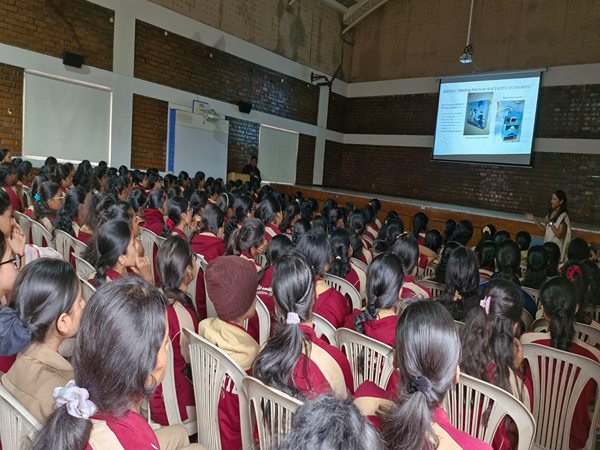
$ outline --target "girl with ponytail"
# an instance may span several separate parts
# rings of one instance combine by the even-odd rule
[[[431,291],[427,288],[417,283],[413,276],[415,274],[419,258],[419,245],[416,237],[411,234],[405,233],[398,238],[390,250],[400,259],[402,266],[402,272],[404,275],[404,281],[402,290],[400,296],[402,299],[413,298],[427,299],[432,297]]]
[[[550,333],[528,333],[528,342],[547,346],[572,353],[600,362],[600,352],[595,348],[576,338],[574,326],[576,321],[577,305],[577,292],[572,282],[562,277],[554,277],[547,281],[543,286],[540,293],[540,300],[543,306],[544,317],[550,322]],[[583,390],[575,408],[570,434],[570,449],[580,449],[585,447],[591,424],[588,408],[595,396],[596,386],[594,382],[588,382]],[[531,375],[527,369],[526,382],[530,382]],[[549,375],[553,379],[558,379],[562,374]]]
[[[189,203],[184,197],[171,197],[167,203],[167,217],[162,236],[166,238],[172,235],[177,235],[186,240],[188,239],[185,229],[189,230],[192,225],[193,216],[193,212],[189,205]]]
[[[82,318],[73,356],[74,378],[62,387],[55,388],[56,409],[35,436],[32,450],[59,449],[72,450],[122,448],[127,449],[158,448],[181,448],[189,443],[183,427],[164,427],[154,432],[146,420],[139,413],[142,402],[147,399],[164,377],[168,344],[168,327],[165,315],[165,300],[160,292],[140,279],[134,277],[107,284],[98,290],[87,304]]]
[[[147,198],[143,214],[144,222],[140,225],[160,236],[164,229],[165,225],[164,216],[166,209],[167,199],[167,195],[165,191],[161,189],[155,189],[150,192]]]
[[[71,188],[66,194],[64,203],[58,213],[56,221],[56,229],[64,231],[74,237],[77,237],[80,228],[79,224],[82,222],[83,216],[85,197],[85,193],[82,189],[76,188]]]
[[[2,384],[36,419],[43,423],[56,407],[52,395],[54,387],[63,385],[73,378],[73,369],[70,363],[59,354],[59,348],[64,341],[75,336],[78,330],[81,317],[85,304],[81,296],[80,282],[74,270],[68,263],[58,259],[42,258],[29,264],[19,273],[13,291],[12,306],[0,309],[0,355],[13,355],[19,353],[15,362],[2,379]]]
[[[367,274],[367,306],[362,310],[356,310],[346,318],[344,326],[355,330],[392,347],[395,345],[395,331],[398,318],[396,312],[403,281],[402,265],[397,256],[392,253],[385,253],[376,257],[369,266]]]
[[[283,219],[283,214],[279,203],[276,198],[272,196],[268,196],[261,201],[255,212],[255,217],[261,220],[265,226],[265,238],[269,243],[273,237],[281,233],[279,226]]]
[[[265,227],[262,221],[257,218],[246,220],[240,229],[235,230],[231,235],[227,244],[226,254],[239,256],[253,263],[258,273],[263,268],[256,263],[256,257],[266,252],[268,245],[265,235]]]
[[[400,384],[397,398],[390,399],[383,390],[371,382],[365,382],[358,388],[355,402],[359,408],[367,402],[362,402],[360,397],[373,397],[379,400],[380,407],[376,417],[370,417],[374,424],[381,425],[381,433],[388,450],[423,450],[459,448],[474,450],[491,450],[492,447],[454,428],[442,406],[446,394],[458,381],[461,352],[460,341],[452,317],[439,303],[427,301],[410,301],[405,302],[405,308],[399,319],[396,334],[395,359],[400,375]],[[364,414],[373,414],[367,410]]]
[[[445,271],[445,282],[446,288],[436,299],[449,310],[455,320],[464,321],[471,309],[479,306],[479,276],[478,263],[475,255],[473,251],[459,245],[455,250],[452,251],[447,261],[447,267]]]
[[[183,422],[196,416],[194,392],[191,377],[189,344],[181,332],[184,327],[196,332],[198,331],[198,322],[193,303],[187,291],[189,284],[195,279],[195,261],[189,242],[179,236],[173,235],[168,238],[159,248],[157,255],[157,268],[161,285],[167,304],[167,317],[169,325],[169,337],[172,347],[174,366],[174,379],[177,395],[177,404]],[[162,385],[158,385],[151,399],[150,406],[153,421],[163,425],[169,425],[165,406],[162,395]]]
[[[312,327],[311,317],[315,299],[316,279],[310,263],[301,253],[295,251],[280,257],[276,262],[273,275],[273,290],[276,306],[278,325],[273,335],[257,356],[253,368],[253,374],[266,384],[300,399],[312,398],[324,393],[331,393],[345,399],[353,389],[353,380],[348,361],[341,351],[317,337]]]
[[[65,194],[60,190],[60,186],[52,181],[48,181],[41,184],[38,191],[35,205],[33,219],[42,224],[49,232],[53,233],[56,220],[56,215],[63,205]]]
[[[382,228],[377,240],[374,243],[372,251],[375,256],[390,250],[396,241],[404,232],[404,225],[401,219],[392,218],[386,221]]]
[[[353,254],[361,261],[368,265],[374,257],[365,244],[363,237],[367,222],[367,215],[361,210],[355,210],[350,216],[347,226],[351,236],[351,243],[353,250]]]
[[[76,238],[88,245],[88,250],[90,250],[90,241],[104,219],[105,213],[111,206],[115,204],[115,200],[109,195],[104,193],[96,194],[88,194],[84,204],[84,212],[83,221],[80,225],[79,231]],[[84,253],[84,258],[87,259],[86,253]]]
[[[359,274],[351,263],[352,254],[352,248],[350,244],[350,235],[348,231],[344,229],[339,229],[334,231],[330,238],[331,256],[331,262],[328,273],[344,279],[351,283],[359,293],[365,290],[365,286],[361,282]]]
[[[224,232],[225,241],[226,239],[227,241],[235,229],[240,228],[245,220],[254,217],[254,202],[251,196],[247,194],[242,194],[235,199],[233,203],[233,216],[227,222]]]

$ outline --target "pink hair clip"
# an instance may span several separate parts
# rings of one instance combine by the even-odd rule
[[[491,301],[491,297],[489,296],[488,296],[481,300],[480,301],[480,305],[484,310],[486,314],[489,314],[489,310]]]

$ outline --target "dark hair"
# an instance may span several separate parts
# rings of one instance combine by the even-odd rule
[[[2,162],[7,156],[11,155],[11,154],[10,150],[6,148],[2,148],[1,150],[0,148],[0,162]]]
[[[45,159],[44,164],[42,168],[42,172],[45,176],[50,177],[54,174],[55,168],[56,167],[58,163],[56,158],[52,156],[50,156]]]
[[[54,326],[59,317],[64,313],[70,312],[78,296],[80,285],[79,279],[75,271],[68,263],[58,259],[46,258],[41,258],[26,265],[16,278],[12,293],[12,304],[17,316],[23,327],[31,336],[31,342],[44,342],[50,329]],[[7,354],[3,349],[8,342],[0,341],[0,354]],[[4,339],[9,340],[11,336],[3,334]],[[18,352],[23,351],[27,347],[23,347]]]
[[[352,268],[350,262],[350,257],[349,253],[350,245],[350,235],[348,231],[344,229],[340,229],[333,232],[330,239],[331,255],[329,271],[330,274],[337,276],[341,278],[345,278]]]
[[[233,208],[233,205],[234,201],[233,197],[230,193],[226,192],[222,192],[218,198],[216,202],[216,205],[222,210],[225,215],[227,215],[228,210]]]
[[[77,217],[79,205],[85,202],[85,192],[79,188],[71,188],[67,193],[63,205],[57,215],[55,227],[73,236],[74,236],[73,223],[73,219]]]
[[[486,240],[479,243],[475,250],[478,258],[480,268],[487,268],[493,271],[495,270],[495,262],[496,246],[492,240]]]
[[[445,283],[445,279],[448,262],[451,255],[457,248],[462,247],[459,243],[452,241],[446,242],[440,258],[440,260],[435,270],[434,281],[441,283]]]
[[[448,260],[445,278],[446,290],[437,298],[452,314],[455,320],[463,321],[466,316],[472,308],[478,305],[479,272],[477,259],[473,251],[464,247],[458,247],[453,251]]]
[[[450,241],[456,227],[456,221],[452,219],[449,219],[445,222],[444,227],[444,242],[445,244],[449,242]]]
[[[56,183],[51,181],[47,181],[42,183],[39,187],[38,193],[40,199],[35,203],[34,210],[34,220],[38,221],[45,217],[51,216],[55,216],[56,212],[49,207],[48,202],[56,196],[60,191],[60,186]]]
[[[106,166],[97,165],[93,170],[91,174],[90,185],[90,190],[95,188],[98,192],[102,189],[101,180],[106,176],[108,171]]]
[[[416,213],[413,217],[412,222],[412,234],[417,238],[420,232],[425,230],[427,226],[429,221],[427,215],[421,211]]]
[[[367,305],[354,320],[354,327],[359,333],[364,333],[364,323],[370,321],[377,320],[380,308],[391,309],[398,303],[400,291],[402,287],[404,275],[402,264],[400,259],[394,253],[384,253],[377,256],[368,267],[366,288],[367,296]]]
[[[415,236],[411,234],[404,234],[398,238],[390,250],[401,260],[402,264],[403,273],[407,276],[411,274],[418,262],[419,254],[418,242]]]
[[[106,212],[115,202],[112,197],[104,193],[100,193],[98,194],[89,194],[86,199],[85,206],[85,214],[83,223],[88,226],[91,230],[95,232],[104,220],[104,216]]]
[[[148,386],[148,381],[156,365],[158,352],[163,343],[166,329],[164,296],[158,290],[138,277],[128,277],[102,286],[89,300],[83,313],[72,359],[76,385],[87,390],[91,401],[96,405],[99,414],[105,417],[122,417],[130,408],[132,403],[149,397],[156,387],[156,382]],[[92,420],[76,418],[69,414],[66,406],[58,406],[34,438],[32,450],[57,449],[85,449],[92,429]]]
[[[384,445],[380,436],[367,419],[363,417],[350,398],[342,400],[329,395],[320,395],[306,402],[298,408],[292,419],[290,432],[286,436],[278,450],[321,450],[325,449],[334,450],[342,449],[363,450],[383,450]]]
[[[564,213],[563,212],[568,214],[568,210],[567,197],[565,192],[561,190],[556,190],[554,193],[558,199],[563,202],[559,205],[559,207],[558,211],[554,219],[556,219],[560,214]]]
[[[528,232],[524,231],[519,231],[516,235],[515,239],[518,246],[521,251],[524,251],[529,249],[531,242],[531,236]]]
[[[205,211],[201,219],[201,223],[199,227],[198,232],[208,232],[213,233],[215,236],[223,226],[224,218],[224,214],[221,209],[216,206],[211,204],[206,207]]]
[[[302,236],[311,230],[311,224],[309,220],[303,218],[299,218],[294,225],[292,231],[292,244],[297,245]]]
[[[120,201],[120,196],[129,186],[129,179],[125,176],[126,177],[118,176],[114,176],[107,179],[105,185],[104,192],[112,196],[115,201]]]
[[[291,231],[289,227],[292,227],[292,223],[296,217],[300,215],[300,207],[297,202],[293,201],[288,204],[285,208],[283,212],[283,219],[281,225],[280,223],[280,228],[283,232],[287,232]]]
[[[589,282],[589,286],[588,291],[586,294],[586,304],[595,305],[600,304],[600,269],[596,263],[591,260],[587,260],[582,262],[581,262],[580,266],[584,274],[587,278]]]
[[[147,185],[148,189],[152,191],[154,188],[156,184],[161,182],[161,178],[158,172],[153,172],[155,171],[148,170],[146,175],[147,181]]]
[[[509,232],[505,230],[498,230],[494,235],[493,240],[495,244],[497,247],[501,244],[507,241],[511,241],[511,236]]]
[[[418,301],[409,304],[399,318],[396,334],[396,356],[397,366],[400,372],[400,383],[397,403],[382,415],[382,424],[381,433],[389,449],[406,450],[437,448],[439,440],[432,427],[434,411],[443,401],[447,393],[455,383],[459,363],[461,356],[461,345],[455,325],[447,311],[440,305],[435,302],[425,301]]]
[[[584,261],[590,258],[591,254],[589,246],[585,240],[578,237],[574,237],[571,241],[568,246],[567,253],[567,258],[570,260]]]
[[[587,275],[587,271],[584,271],[581,261],[572,260],[568,260],[561,269],[561,276],[562,276],[572,283],[575,289],[575,294],[578,305],[578,310],[576,314],[576,321],[585,324],[591,324],[592,320],[591,315],[587,313],[587,297],[588,289],[590,285],[590,281]]]
[[[498,272],[497,276],[514,282],[515,284],[520,285],[519,279],[520,261],[520,253],[519,248],[515,242],[510,240],[507,240],[498,245],[496,256],[496,263]]]
[[[285,235],[280,234],[275,236],[274,236],[269,244],[266,255],[268,264],[268,266],[273,266],[276,260],[288,250],[288,249],[293,247],[292,241]]]
[[[547,272],[548,258],[546,252],[542,246],[534,246],[529,249],[527,257],[527,266],[524,277],[521,283],[524,286],[536,289],[540,289],[547,277]]]
[[[472,237],[473,233],[473,227],[472,223],[468,220],[462,220],[458,223],[457,223],[449,239],[450,241],[455,241],[464,246],[468,245],[469,242]]]
[[[523,301],[518,287],[509,281],[501,279],[492,279],[486,286],[481,297],[490,299],[488,313],[481,307],[474,307],[467,316],[466,323],[461,330],[462,352],[461,370],[470,375],[494,384],[517,397],[519,393],[512,391],[510,384],[510,369],[516,370],[514,363],[514,325],[519,323],[523,306]],[[493,363],[493,377],[488,376],[488,370]]]
[[[194,191],[190,197],[190,206],[193,210],[194,215],[198,215],[201,209],[206,207],[208,200],[208,196],[205,192]]]
[[[168,200],[167,205],[167,216],[174,224],[176,227],[183,219],[182,215],[188,211],[189,207],[189,202],[185,198],[181,197],[173,197]],[[165,222],[165,226],[163,230],[162,236],[167,237],[172,234],[172,230]]]
[[[265,226],[261,220],[254,218],[245,221],[241,228],[235,230],[231,235],[228,241],[225,255],[239,255],[244,252],[249,252],[254,247],[258,247],[262,245],[264,241]]]
[[[322,276],[326,270],[330,262],[330,257],[331,253],[330,248],[330,244],[326,234],[319,230],[311,230],[302,236],[296,246],[297,250],[305,256],[312,266],[314,271],[317,276]]]
[[[250,211],[251,213],[254,203],[254,202],[251,196],[247,194],[243,194],[236,197],[233,203],[233,208],[234,216],[230,219],[228,221],[224,231],[224,236],[227,241],[232,232],[237,228],[238,224],[243,223],[247,216]]]
[[[374,243],[374,250],[380,253],[390,250],[396,241],[404,232],[404,225],[401,219],[391,219],[387,220],[380,231],[378,238]]]
[[[287,313],[297,313],[301,322],[305,322],[311,318],[313,305],[315,298],[315,275],[308,260],[298,252],[294,251],[289,254],[281,256],[275,263],[274,267],[272,288],[276,304],[276,312],[279,325],[271,337],[255,359],[253,367],[253,375],[268,385],[298,398],[304,397],[293,381],[293,372],[304,348],[308,357],[310,353],[311,345],[297,324],[286,324]]]
[[[496,227],[492,224],[487,224],[482,227],[481,232],[481,240],[493,240],[496,233]]]
[[[552,347],[565,351],[569,351],[575,337],[575,332],[574,325],[577,306],[576,291],[572,283],[562,277],[554,277],[546,282],[542,288],[540,294],[540,300],[544,308],[544,313],[550,318],[550,325],[551,343]]]
[[[191,298],[188,293],[181,290],[180,287],[184,280],[187,268],[193,265],[194,261],[194,255],[189,242],[178,235],[172,235],[165,240],[160,246],[157,253],[157,269],[161,287],[168,302],[178,301],[189,308],[191,312],[195,315],[195,308]]]
[[[322,232],[326,234],[328,233],[328,225],[327,220],[321,215],[319,215],[312,218],[311,223],[311,230],[317,230]]]
[[[62,181],[66,180],[69,176],[71,173],[71,168],[66,164],[57,164],[55,168],[52,176],[52,180],[60,186]]]
[[[561,253],[560,248],[555,242],[547,242],[542,245],[546,253],[548,262],[547,275],[548,277],[552,277],[558,275],[558,268],[560,260]]]
[[[427,231],[425,235],[425,247],[426,247],[436,253],[438,252],[442,245],[442,236],[440,232],[436,229],[432,229]]]
[[[275,198],[270,196],[263,199],[258,206],[255,212],[255,217],[263,221],[264,225],[271,223],[275,220],[276,214],[282,212],[279,204]]]
[[[350,216],[348,223],[348,228],[351,234],[356,235],[362,237],[363,234],[366,228],[367,222],[367,218],[365,212],[362,210],[355,210]]]
[[[25,176],[30,174],[32,171],[33,167],[31,162],[27,161],[23,161],[19,164],[18,171],[18,177],[21,182]]]
[[[135,212],[138,213],[143,207],[146,201],[146,195],[143,189],[136,188],[129,191],[127,200]]]
[[[335,207],[328,210],[326,215],[328,227],[328,233],[331,234],[338,230],[338,221],[340,220],[344,221],[345,217],[344,213],[342,208]]]
[[[120,220],[128,222],[131,227],[135,214],[130,204],[126,202],[117,202],[110,206],[102,215],[99,225],[111,220]]]
[[[162,189],[158,189],[150,192],[147,197],[145,208],[150,209],[157,209],[164,208],[165,204],[167,200],[167,196],[166,192]]]
[[[0,189],[0,215],[3,215],[6,211],[11,205],[10,197],[8,195],[4,190]]]
[[[119,257],[127,253],[127,249],[132,237],[132,232],[129,222],[118,220],[110,220],[99,227],[94,242],[97,258],[94,265],[96,270],[95,278],[96,286],[101,286],[106,280],[106,271],[114,267],[117,263]]]

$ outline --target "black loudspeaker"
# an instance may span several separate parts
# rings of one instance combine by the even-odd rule
[[[253,104],[245,101],[240,100],[237,104],[240,112],[248,114],[249,113],[250,113],[253,107]]]
[[[84,63],[84,56],[79,53],[74,52],[65,50],[63,54],[63,64],[69,66],[75,67],[80,69]]]

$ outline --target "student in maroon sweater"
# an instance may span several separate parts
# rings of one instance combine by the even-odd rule
[[[150,192],[148,196],[143,214],[144,222],[140,225],[160,236],[165,228],[164,216],[166,208],[167,195],[161,188]]]

